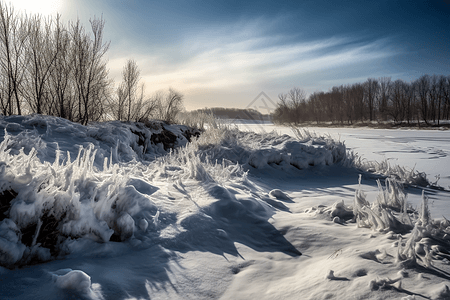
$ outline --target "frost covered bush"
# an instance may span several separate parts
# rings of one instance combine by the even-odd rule
[[[412,208],[407,206],[406,195],[402,188],[402,184],[395,180],[387,178],[385,182],[385,188],[378,179],[379,192],[376,201],[369,203],[364,192],[359,187],[355,192],[354,206],[345,205],[343,200],[337,202],[330,206],[319,205],[306,210],[305,212],[314,214],[318,216],[323,216],[336,223],[356,222],[357,226],[361,228],[368,228],[380,232],[391,233],[392,237],[399,238],[397,244],[396,262],[404,268],[416,267],[419,262],[428,268],[434,260],[448,259],[450,255],[450,221],[446,219],[442,220],[433,220],[428,209],[428,198],[422,193],[422,205],[418,213]],[[361,175],[359,181],[361,184]]]
[[[225,160],[234,163],[238,163],[248,169],[254,168],[259,169],[265,168],[269,166],[280,169],[294,168],[301,169],[305,169],[316,166],[321,166],[330,165],[341,162],[346,159],[345,145],[330,139],[324,139],[321,137],[307,137],[300,140],[287,135],[280,135],[274,132],[261,134],[252,132],[244,132],[231,128],[214,128],[207,131],[199,137],[195,144],[201,157],[213,160]]]
[[[407,205],[406,196],[402,189],[401,184],[392,179],[386,179],[385,189],[378,180],[379,190],[377,201],[371,204],[367,201],[365,193],[359,187],[355,192],[355,196],[353,206],[345,205],[344,200],[334,203],[331,207],[323,206],[319,206],[306,210],[307,213],[314,213],[319,215],[323,215],[337,223],[342,223],[348,221],[356,222],[357,226],[363,228],[368,228],[379,231],[386,232],[390,231],[399,232],[404,232],[412,228],[411,221],[407,211]],[[359,184],[361,184],[361,175],[359,179]]]
[[[398,263],[404,267],[411,267],[416,265],[419,259],[424,266],[430,266],[434,259],[439,259],[448,258],[450,254],[450,221],[444,218],[444,220],[432,220],[428,206],[428,199],[422,191],[422,204],[417,218],[415,211],[407,206],[406,196],[403,191],[400,183],[392,179],[386,179],[386,188],[382,187],[378,180],[379,190],[377,200],[370,205],[365,199],[363,192],[359,189],[355,195],[354,212],[358,226],[385,232],[396,232],[410,235],[405,239],[399,234],[398,250],[396,259]]]
[[[58,152],[53,164],[42,162],[37,158],[35,149],[26,155],[21,149],[17,155],[11,155],[8,147],[10,140],[9,135],[5,135],[5,139],[0,145],[0,159],[3,163],[0,169],[1,194],[12,190],[16,196],[7,203],[1,203],[9,206],[0,217],[0,265],[8,267],[17,264],[27,263],[33,260],[44,261],[56,256],[65,251],[65,240],[84,237],[99,242],[107,242],[111,240],[124,240],[132,236],[135,230],[135,222],[145,217],[151,219],[157,210],[153,203],[147,198],[128,185],[130,178],[115,164],[110,163],[105,159],[104,170],[100,171],[94,165],[95,151],[92,146],[81,150],[75,160],[71,161],[70,153],[66,154],[68,158],[65,162],[60,162]]]
[[[386,179],[386,188],[383,188],[379,180],[378,181],[379,191],[377,201],[371,204],[365,199],[365,194],[360,188],[356,191],[355,196],[353,210],[358,227],[363,227],[385,232],[390,231],[399,232],[403,232],[411,228],[411,223],[406,208],[407,206],[406,197],[399,183],[391,179]],[[361,175],[359,179],[359,184],[361,184]]]
[[[402,184],[396,180],[391,178],[385,178],[385,187],[384,189],[379,178],[377,181],[379,192],[377,197],[377,201],[380,206],[389,208],[399,212],[401,211],[406,212],[407,210],[407,206],[406,195],[403,190]]]
[[[350,153],[348,161],[349,166],[355,167],[369,173],[381,174],[388,177],[392,178],[403,183],[412,185],[421,186],[425,187],[430,185],[425,173],[409,168],[396,165],[391,165],[386,159],[380,162],[374,161],[369,161],[362,159],[355,153]]]
[[[406,267],[414,266],[419,260],[426,266],[430,266],[433,259],[439,259],[448,258],[450,254],[450,221],[444,218],[444,220],[432,220],[428,207],[428,196],[427,198],[423,192],[422,197],[422,206],[420,210],[419,216],[409,237],[403,241],[402,237],[399,242],[397,257],[397,261]]]

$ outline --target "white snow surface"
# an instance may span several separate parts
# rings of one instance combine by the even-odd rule
[[[371,161],[382,147],[387,159],[399,150],[397,142],[402,132],[387,130],[377,132],[378,136],[393,136],[392,143],[368,142],[357,135],[363,133],[342,128],[340,141],[324,135],[293,131],[264,124],[265,133],[257,133],[259,124],[248,133],[228,128],[211,128],[189,144],[186,137],[187,127],[175,125],[108,122],[82,126],[63,119],[35,115],[27,116],[1,117],[0,172],[0,299],[432,299],[450,299],[450,219],[449,192],[423,179],[422,172],[432,176],[434,167],[417,163],[414,171]],[[439,152],[440,164],[448,164],[439,170],[441,178],[448,178],[450,166],[446,160],[450,138],[448,131],[427,131],[425,139],[419,139],[405,131],[402,157],[409,156],[408,162],[415,162],[407,150],[411,144],[411,153],[422,148],[421,159]],[[171,150],[152,140],[164,130],[170,131],[176,139]],[[342,137],[355,136],[350,142],[361,158],[348,151]]]

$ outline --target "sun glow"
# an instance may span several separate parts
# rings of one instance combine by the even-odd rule
[[[63,0],[42,0],[38,1],[34,0],[15,0],[10,2],[10,6],[11,4],[17,12],[24,12],[28,14],[36,14],[49,15],[53,15],[61,11]]]

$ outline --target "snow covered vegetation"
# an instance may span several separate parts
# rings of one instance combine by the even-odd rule
[[[242,132],[235,128],[216,125],[204,130],[156,121],[143,123],[119,122],[92,123],[86,126],[56,117],[33,115],[0,117],[0,299],[68,299],[72,297],[84,299],[420,299],[450,299],[450,222],[446,219],[432,219],[428,194],[448,200],[445,190],[432,189],[424,174],[399,167],[374,168],[376,163],[363,160],[348,150],[343,142],[298,130],[292,136],[273,133]],[[407,190],[421,199],[421,206],[408,200]],[[418,186],[427,188],[426,194]]]

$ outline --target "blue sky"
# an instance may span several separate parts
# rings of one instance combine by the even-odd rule
[[[180,1],[104,0],[43,0],[40,4],[41,9],[47,4],[61,13],[65,19],[80,18],[87,26],[89,18],[102,15],[106,22],[105,37],[112,42],[108,54],[111,77],[120,82],[120,72],[127,59],[131,58],[137,61],[148,95],[157,90],[173,87],[185,95],[185,105],[188,110],[206,107],[246,107],[262,90],[275,102],[279,93],[286,92],[293,87],[303,88],[308,94],[317,91],[325,91],[335,85],[366,81],[370,77],[391,77],[395,79],[413,80],[424,74],[450,74],[450,0],[422,1],[250,1]],[[34,10],[27,0],[15,0],[25,3],[28,10]]]

